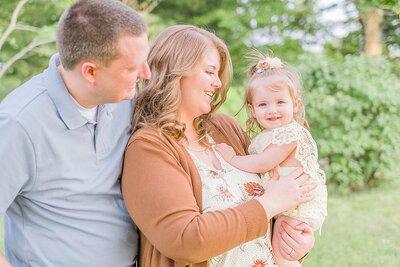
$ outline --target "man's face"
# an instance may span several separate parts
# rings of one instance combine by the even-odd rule
[[[124,35],[119,38],[117,44],[118,55],[116,59],[112,60],[106,67],[99,65],[96,69],[96,81],[95,79],[96,96],[101,104],[108,103],[114,103],[132,99],[135,94],[135,86],[139,79],[148,79],[152,76],[147,62],[147,58],[149,51],[147,33],[136,36]]]

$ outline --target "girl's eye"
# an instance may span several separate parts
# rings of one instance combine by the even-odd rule
[[[286,102],[282,101],[278,101],[278,104],[284,104]]]
[[[215,73],[211,71],[206,71],[207,74],[212,75]]]
[[[261,103],[257,106],[262,107],[266,106],[266,104],[265,103]]]

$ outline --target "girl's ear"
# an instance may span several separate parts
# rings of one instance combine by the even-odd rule
[[[253,106],[250,104],[248,104],[248,108],[249,108],[252,114],[252,117],[255,118],[256,116],[255,117],[255,112]]]
[[[299,107],[301,103],[301,99],[299,98],[297,98],[293,103],[293,109],[295,114],[297,112]]]

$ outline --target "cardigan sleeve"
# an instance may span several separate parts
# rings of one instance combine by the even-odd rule
[[[191,182],[191,174],[187,173],[186,162],[178,160],[178,154],[161,139],[148,136],[144,137],[140,136],[132,139],[126,150],[122,182],[123,196],[129,213],[134,221],[141,231],[160,253],[182,264],[201,262],[225,252],[241,244],[266,234],[267,230],[268,220],[264,210],[258,201],[252,200],[234,208],[202,214],[193,193],[193,186]]]

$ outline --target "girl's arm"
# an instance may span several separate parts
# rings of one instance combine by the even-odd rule
[[[278,165],[286,159],[293,151],[297,145],[297,141],[294,141],[288,144],[278,145],[272,144],[267,147],[262,153],[258,154],[243,156],[237,156],[233,149],[225,143],[215,145],[215,150],[229,163],[233,166],[244,171],[255,173],[263,173],[268,171],[272,169]]]

